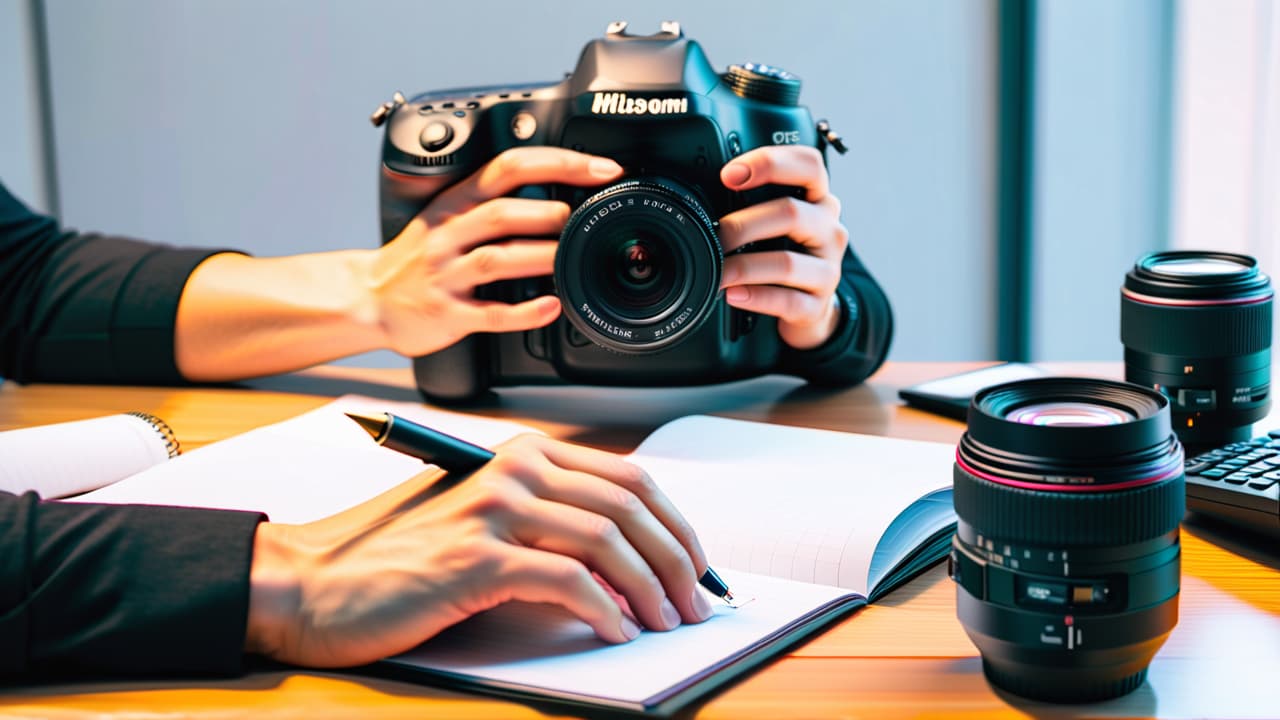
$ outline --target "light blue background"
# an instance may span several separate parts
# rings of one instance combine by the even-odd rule
[[[387,2],[47,0],[56,198],[66,224],[178,244],[243,248],[263,256],[377,244],[376,173],[380,136],[366,116],[394,91],[413,92],[452,86],[554,80],[572,68],[582,45],[615,19],[629,19],[634,31],[650,32],[664,19],[678,19],[719,67],[749,59],[779,65],[803,76],[802,101],[844,135],[851,152],[832,161],[832,178],[856,249],[892,297],[898,328],[891,358],[905,360],[986,359],[995,355],[996,7],[992,0],[807,2]],[[1036,144],[1034,334],[1036,357],[1118,359],[1116,287],[1136,251],[1163,241],[1163,95],[1149,88],[1167,81],[1168,8],[1159,3],[1040,2]],[[29,46],[31,0],[0,0],[0,94],[18,101],[0,111],[0,178],[24,198],[46,207]]]

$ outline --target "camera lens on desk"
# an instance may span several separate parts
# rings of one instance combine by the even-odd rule
[[[1249,439],[1252,424],[1267,415],[1270,405],[1270,354],[1274,292],[1268,276],[1260,272],[1253,257],[1223,252],[1174,251],[1153,253],[1140,258],[1126,277],[1121,293],[1121,338],[1125,348],[1125,379],[1158,390],[1171,400],[1173,427],[1187,447],[1198,449]]]
[[[594,195],[575,210],[566,223],[556,255],[554,279],[567,316],[575,328],[594,343],[620,353],[643,354],[666,349],[693,333],[710,315],[718,296],[723,253],[711,219],[693,193],[672,180],[648,178],[621,182]]]
[[[957,616],[982,655],[985,674],[993,685],[1024,697],[1057,702],[1088,702],[1124,695],[1142,684],[1152,658],[1176,623],[1180,565],[1179,522],[1184,512],[1183,451],[1170,426],[1169,401],[1161,394],[1132,384],[1094,379],[1046,378],[988,387],[973,398],[954,468],[954,499],[958,522],[950,559],[950,572],[957,585]]]

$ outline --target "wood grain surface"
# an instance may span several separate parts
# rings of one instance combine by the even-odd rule
[[[980,657],[955,618],[955,590],[941,565],[687,713],[704,718],[1067,717],[1280,717],[1280,551],[1272,544],[1216,524],[1188,520],[1183,531],[1183,570],[1179,624],[1152,664],[1149,681],[1130,696],[1106,703],[1069,707],[1038,704],[993,690],[982,677]],[[818,391],[792,379],[770,377],[707,389],[506,388],[471,411],[521,422],[562,438],[625,453],[662,422],[695,413],[952,443],[963,433],[963,424],[905,407],[896,398],[899,387],[977,367],[983,363],[891,363],[862,387],[837,391]],[[270,668],[227,680],[165,680],[0,687],[0,717],[79,718],[253,717],[258,718],[510,718],[547,717],[547,709],[467,696],[439,689],[357,675]],[[172,425],[184,448],[190,449],[311,410],[347,392],[399,400],[418,400],[409,371],[323,367],[306,372],[221,388],[137,388],[0,384],[0,430],[141,410],[159,415]],[[1118,377],[1119,364],[1050,364],[1061,374]],[[1280,413],[1273,414],[1265,427],[1280,427]]]

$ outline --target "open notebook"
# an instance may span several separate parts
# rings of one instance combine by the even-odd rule
[[[507,695],[665,714],[767,659],[809,632],[887,592],[944,556],[954,521],[950,490],[952,446],[690,415],[667,424],[651,434],[629,458],[646,469],[697,530],[712,563],[739,598],[756,598],[736,610],[715,602],[716,615],[706,622],[664,633],[648,631],[629,644],[610,646],[597,640],[590,628],[556,607],[510,603],[459,624],[409,653],[387,660],[382,667],[394,673]],[[391,412],[487,446],[529,429],[520,425],[406,404],[348,396],[310,413],[203,448],[80,498],[84,501],[171,504],[261,510],[280,522],[303,522],[324,517],[381,493],[424,469],[421,462],[378,447],[343,412]]]

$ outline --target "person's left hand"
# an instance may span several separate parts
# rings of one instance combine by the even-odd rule
[[[828,175],[820,152],[811,146],[761,146],[727,163],[721,171],[721,180],[729,189],[740,192],[770,184],[796,186],[805,189],[805,198],[784,197],[757,204],[729,214],[720,219],[720,237],[725,254],[749,243],[785,235],[803,247],[805,252],[790,250],[749,252],[726,256],[721,280],[729,304],[740,309],[778,317],[778,333],[783,341],[795,349],[813,349],[823,344],[836,330],[841,314],[835,295],[841,276],[841,263],[848,241],[848,232],[839,219],[840,201],[829,193]]]

